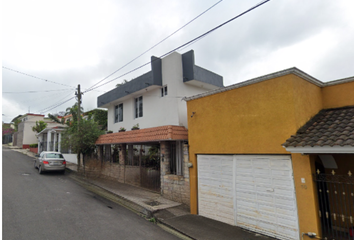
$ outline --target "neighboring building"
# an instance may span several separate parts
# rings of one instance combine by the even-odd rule
[[[52,151],[61,152],[64,156],[65,160],[70,162],[77,163],[77,155],[76,153],[72,153],[70,149],[64,149],[61,143],[62,137],[62,132],[65,130],[66,126],[57,123],[56,126],[48,127],[39,133],[36,134],[36,135],[38,139],[38,153],[40,153],[43,151]]]
[[[190,51],[182,55],[175,52],[162,59],[154,57],[151,58],[151,71],[136,78],[98,97],[98,107],[108,108],[108,129],[115,133],[100,136],[96,143],[99,147],[98,155],[104,160],[114,164],[108,164],[106,168],[102,170],[103,174],[119,181],[147,188],[156,191],[160,191],[164,197],[189,205],[189,175],[187,166],[188,158],[188,146],[187,113],[186,104],[181,98],[202,93],[206,91],[223,87],[223,80],[221,76],[199,67],[194,64],[194,52]],[[119,132],[122,127],[129,130],[134,126],[141,128],[130,131]]]
[[[17,117],[21,119],[21,121],[18,125],[18,131],[13,135],[17,135],[13,138],[17,140],[15,141],[14,142],[14,146],[17,146],[21,148],[29,148],[30,143],[31,144],[35,144],[38,142],[35,131],[34,133],[31,127],[35,126],[37,121],[43,121],[47,123],[47,127],[49,127],[57,125],[58,124],[54,122],[50,119],[38,114],[27,113],[27,114]]]
[[[281,239],[310,239],[302,233],[314,232],[324,239],[354,239],[350,235],[353,230],[354,204],[354,77],[324,83],[295,68],[292,68],[187,98],[189,135],[189,161],[193,166],[190,170],[190,187],[191,213],[200,215]]]
[[[14,138],[12,138],[14,131],[14,125],[11,123],[4,123],[3,121],[2,126],[2,143],[5,144],[12,143],[12,139]]]

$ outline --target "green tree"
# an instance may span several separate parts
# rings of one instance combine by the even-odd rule
[[[107,127],[107,110],[99,109],[95,109],[87,113],[88,117],[88,119],[92,119],[96,122],[97,122],[100,127],[100,129],[105,130]]]
[[[128,80],[124,79],[123,82],[116,84],[116,87],[121,87],[119,86],[125,85],[123,84],[130,82]]]
[[[18,126],[20,122],[21,124],[21,119],[18,118],[14,120],[15,133],[16,132],[18,131]]]
[[[48,116],[49,118],[55,122],[62,124],[64,124],[65,119],[64,118],[60,118],[59,120],[58,115],[53,114],[55,115],[53,115],[49,113]]]
[[[33,131],[38,133],[45,129],[47,127],[47,123],[46,123],[43,121],[36,121],[36,126],[33,126],[32,129]]]
[[[78,154],[78,164],[80,168],[80,164],[79,157],[81,153],[84,159],[89,156],[94,152],[96,146],[95,143],[100,135],[104,134],[104,131],[101,130],[97,122],[92,119],[86,120],[81,118],[79,126],[77,120],[72,123],[63,133],[62,138],[62,146],[65,148],[70,148]]]

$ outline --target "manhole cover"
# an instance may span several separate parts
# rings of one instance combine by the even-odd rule
[[[152,206],[157,206],[161,204],[162,203],[160,203],[157,201],[148,201],[150,202],[145,202],[147,205]]]

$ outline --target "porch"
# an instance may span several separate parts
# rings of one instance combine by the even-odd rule
[[[189,160],[188,155],[188,145],[187,143],[188,133],[186,128],[178,126],[164,126],[160,127],[108,134],[100,136],[96,143],[97,147],[97,160],[88,161],[85,165],[92,176],[108,178],[120,182],[147,189],[159,193],[166,198],[175,201],[189,205],[189,171],[187,165]]]

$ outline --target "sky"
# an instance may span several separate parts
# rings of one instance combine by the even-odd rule
[[[75,90],[79,84],[84,93],[82,102],[85,112],[97,108],[97,97],[112,89],[124,80],[130,80],[152,69],[149,64],[135,71],[131,71],[149,62],[152,55],[159,57],[182,45],[258,4],[262,0],[149,0],[133,0],[129,1],[113,0],[60,0],[2,0],[1,54],[2,58],[2,121],[7,123],[20,114],[33,113],[37,114],[60,113],[75,103]],[[325,82],[354,76],[354,0],[272,0],[219,28],[200,40],[176,51],[182,53],[194,49],[196,65],[223,76],[225,87],[233,84],[292,67],[296,67],[319,80]],[[167,37],[165,41],[151,48]],[[94,85],[98,88],[87,90]]]

